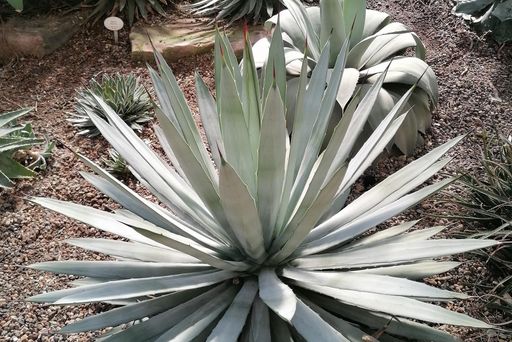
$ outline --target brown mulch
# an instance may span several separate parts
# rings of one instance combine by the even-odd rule
[[[45,196],[92,206],[99,209],[115,208],[115,204],[86,183],[77,172],[87,170],[63,144],[97,161],[106,156],[108,145],[101,139],[89,139],[77,136],[73,128],[66,122],[67,112],[72,110],[75,90],[87,84],[90,78],[105,73],[135,73],[150,90],[151,85],[145,64],[131,62],[127,29],[120,32],[120,45],[114,45],[111,34],[99,28],[82,31],[56,53],[41,59],[22,58],[0,68],[0,112],[33,105],[36,109],[27,117],[40,135],[46,135],[58,143],[47,170],[32,180],[18,182],[15,190],[0,192],[0,340],[11,341],[89,341],[94,334],[66,336],[50,334],[65,324],[100,311],[102,306],[58,307],[25,303],[23,299],[42,292],[64,288],[70,277],[47,274],[33,271],[24,267],[35,262],[70,259],[98,259],[102,256],[67,246],[61,242],[67,238],[103,236],[98,231],[24,201],[24,196]],[[394,19],[408,25],[420,36],[427,48],[427,60],[439,77],[440,103],[434,117],[434,124],[419,155],[455,136],[468,133],[468,137],[449,154],[455,158],[446,171],[452,173],[459,169],[469,171],[478,169],[479,141],[477,134],[484,127],[495,125],[506,133],[512,133],[512,49],[510,45],[502,47],[468,29],[464,22],[450,14],[451,6],[449,0],[369,0],[369,7],[391,13]],[[496,280],[486,267],[484,260],[469,255],[456,257],[463,265],[455,271],[427,281],[438,286],[468,293],[477,297],[472,300],[448,304],[449,308],[493,323],[500,323],[511,319],[484,307],[482,296],[495,285]],[[195,110],[193,71],[198,69],[211,87],[214,83],[212,60],[210,55],[187,58],[172,67],[181,86]],[[425,218],[421,225],[435,225],[452,223],[448,233],[463,230],[465,226],[460,222],[426,216],[443,213],[447,208],[434,199],[411,210],[401,218]],[[468,341],[509,341],[512,337],[504,333],[474,331],[464,328],[442,327]],[[377,182],[412,158],[398,157],[381,162],[371,174]],[[149,128],[143,132],[144,138],[155,141]],[[140,190],[138,185],[132,182],[133,187]]]

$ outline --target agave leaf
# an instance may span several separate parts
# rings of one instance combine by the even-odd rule
[[[279,316],[272,312],[270,319],[271,333],[271,337],[272,341],[294,342],[291,334],[288,323],[281,319]]]
[[[34,176],[35,172],[24,166],[18,162],[12,159],[9,155],[11,153],[4,153],[0,155],[0,162],[2,166],[0,172],[2,172],[3,176],[7,178],[5,182],[7,184],[15,184],[8,179],[22,178],[29,178]]]
[[[141,296],[152,295],[209,286],[233,277],[234,273],[227,271],[203,271],[191,273],[167,276],[113,281],[102,284],[92,285],[73,289],[63,297],[54,302],[58,305],[66,305],[91,302],[97,302]],[[42,301],[46,301],[46,294],[33,297],[30,300]]]
[[[343,5],[342,1],[334,0],[336,1],[320,1],[320,17],[324,19],[321,21],[320,40],[320,46],[324,46],[328,41],[331,47],[331,51],[329,64],[333,65],[336,61],[338,53],[344,44],[346,37],[351,31],[345,31],[344,16],[339,17],[339,13],[343,13]]]
[[[328,116],[332,113],[324,111],[320,112],[318,106],[315,101],[323,97],[327,73],[329,50],[328,45],[323,51],[318,64],[313,73],[306,90],[307,75],[303,74],[300,82],[297,99],[297,104],[295,110],[295,115],[291,140],[291,147],[286,174],[283,196],[283,200],[284,204],[281,205],[281,211],[278,217],[278,226],[283,227],[290,216],[293,212],[300,193],[298,193],[303,187],[307,180],[306,171],[303,171],[299,182],[297,182],[298,174],[306,157],[307,163],[302,167],[310,170],[313,166],[314,160],[316,156],[315,151],[310,151],[307,150],[313,135],[313,129],[316,125],[317,117],[323,122],[328,121]],[[325,129],[315,134],[323,136]],[[323,119],[319,116],[323,114]],[[318,129],[323,128],[318,125]],[[293,192],[293,188],[298,189]],[[310,155],[305,154],[309,152]]]
[[[420,261],[415,263],[393,266],[369,268],[360,270],[354,270],[355,273],[364,273],[380,275],[385,275],[395,277],[401,277],[414,280],[415,279],[420,279],[444,273],[457,267],[461,264],[457,262]]]
[[[305,285],[316,285],[345,290],[359,291],[363,292],[406,297],[427,298],[432,300],[449,299],[467,299],[467,295],[450,291],[438,289],[427,285],[409,280],[379,275],[348,272],[332,272],[326,271],[318,272],[307,271],[295,268],[288,267],[283,269],[282,276],[295,280],[299,286]]]
[[[88,317],[77,322],[67,325],[59,331],[59,333],[68,334],[101,329],[106,327],[115,326],[135,320],[155,315],[170,309],[199,296],[205,290],[201,288],[178,292],[158,297],[111,310],[94,316]]]
[[[353,47],[357,42],[361,40],[363,33],[365,24],[366,10],[366,0],[360,1],[349,1],[343,2],[343,15],[345,28],[345,32],[350,32],[350,47]]]
[[[8,188],[14,185],[14,181],[13,183],[0,169],[0,187],[3,187]]]
[[[302,301],[313,310],[325,321],[334,328],[346,338],[351,342],[362,341],[367,341],[370,336],[356,327],[350,323],[340,318],[335,316],[309,300],[305,297],[301,297]]]
[[[191,215],[200,222],[206,222],[211,219],[211,215],[192,189],[178,179],[177,175],[172,173],[164,164],[135,134],[123,121],[115,117],[117,116],[100,98],[96,98],[108,115],[109,120],[117,125],[115,127],[111,126],[92,113],[91,118],[102,134],[136,172],[139,175],[144,175],[144,179],[155,189],[178,206],[183,211]]]
[[[344,108],[352,97],[356,89],[357,84],[359,80],[359,70],[352,68],[348,68],[347,65],[343,73],[341,84],[338,89],[337,101],[341,108]]]
[[[196,310],[191,314],[163,334],[156,340],[157,342],[174,341],[187,342],[196,337],[227,308],[235,297],[237,290],[234,286],[230,286],[224,291]]]
[[[438,90],[436,77],[432,69],[424,62],[418,58],[410,57],[397,57],[389,61],[384,62],[361,71],[361,77],[368,77],[368,82],[373,83],[377,79],[377,75],[384,71],[387,67],[388,69],[384,83],[400,83],[412,85],[418,82],[418,87],[426,91],[436,104],[438,101]]]
[[[460,340],[443,331],[431,327],[427,325],[416,322],[403,318],[398,318],[380,313],[371,312],[360,308],[342,303],[338,301],[332,301],[332,300],[314,293],[308,293],[308,297],[312,298],[315,302],[326,309],[350,320],[361,322],[367,326],[377,330],[384,328],[387,333],[400,336],[417,339],[421,341],[432,341],[453,342]]]
[[[483,328],[491,328],[492,326],[486,323],[459,313],[450,311],[438,306],[413,299],[403,297],[369,293],[365,292],[336,289],[329,287],[301,283],[300,286],[336,299],[343,303],[353,305],[367,310],[386,313],[400,317],[406,317],[434,323],[447,324]]]
[[[198,160],[209,175],[211,179],[215,178],[216,172],[205,149],[203,144],[192,114],[187,104],[184,94],[180,89],[174,76],[171,69],[165,61],[164,57],[160,53],[155,52],[161,77],[160,77],[166,86],[166,93],[156,93],[160,99],[168,96],[172,111],[164,113],[169,117],[174,113],[179,126],[175,125],[176,128],[180,127],[184,138]]]
[[[156,231],[140,229],[136,229],[140,234],[171,248],[176,249],[182,252],[190,255],[216,268],[221,269],[235,271],[242,271],[247,270],[250,266],[243,262],[238,262],[222,259],[216,256],[212,251],[193,244],[189,241],[183,240],[183,238],[179,235]]]
[[[18,110],[4,113],[0,113],[0,127],[6,126],[8,123],[12,122],[18,118],[25,115],[29,113],[34,108],[25,108]]]
[[[90,277],[117,279],[140,278],[153,277],[176,274],[195,272],[209,269],[209,265],[204,264],[182,263],[184,264],[174,263],[158,263],[136,262],[100,261],[101,262],[91,261],[57,261],[55,262],[47,262],[32,264],[29,268],[56,273],[67,274]]]
[[[215,146],[211,150],[212,157],[217,167],[221,164],[220,155],[221,154],[225,155],[224,143],[223,143],[219,120],[215,100],[209,91],[200,75],[196,72],[195,76],[196,82],[196,88],[198,104],[204,129],[210,146]]]
[[[392,265],[411,262],[411,261],[428,259],[470,251],[476,249],[484,248],[500,244],[492,240],[473,240],[467,239],[459,240],[455,239],[453,240],[434,240],[407,242],[357,249],[356,250],[337,253],[329,253],[318,255],[308,256],[296,259],[292,263],[294,266],[306,269],[328,269],[332,268],[341,269],[352,269],[362,267],[370,267]]]
[[[258,284],[253,280],[246,280],[238,293],[222,318],[212,332],[208,337],[207,341],[235,341],[241,333],[251,309],[254,300],[258,290]]]
[[[316,60],[320,57],[321,53],[321,48],[320,41],[311,21],[310,20],[305,7],[299,1],[295,0],[283,0],[284,5],[286,6],[299,28],[302,35],[307,43],[308,48],[312,55]],[[283,22],[283,29],[286,24],[285,22],[285,18],[280,18]]]
[[[249,335],[247,340],[253,342],[271,342],[270,328],[269,313],[269,309],[259,297],[256,298],[252,307]]]
[[[400,23],[391,23],[386,26],[371,36],[360,41],[351,50],[347,60],[347,64],[357,69],[375,65],[381,62],[386,58],[405,48],[416,47],[416,41],[406,26]]]
[[[259,295],[262,300],[266,304],[278,315],[285,320],[289,322],[291,321],[296,311],[297,299],[290,288],[279,280],[273,269],[267,268],[260,272],[258,277],[259,287]]]
[[[287,80],[286,71],[285,51],[281,37],[282,34],[280,25],[275,29],[270,42],[267,37],[268,45],[263,46],[263,49],[268,48],[268,57],[265,50],[265,56],[258,56],[258,59],[264,61],[262,65],[255,61],[255,68],[265,67],[263,83],[263,90],[262,94],[263,104],[263,108],[266,108],[266,102],[269,97],[269,92],[275,85],[279,90],[281,96],[281,100],[285,99],[287,94],[286,83]],[[253,53],[255,50],[253,46]]]
[[[355,201],[357,204],[349,206],[320,225],[312,232],[309,241],[329,233],[358,216],[358,214],[352,215],[353,211],[357,208],[357,212],[361,213],[370,208],[377,200],[377,204],[388,197],[380,194],[391,193],[395,193],[394,189],[400,189],[405,185],[411,182],[424,172],[452,147],[460,141],[463,136],[451,140],[444,144],[438,147],[419,159],[410,163],[381,182]],[[388,192],[388,189],[392,189],[392,192]],[[359,207],[363,210],[359,212]]]
[[[31,138],[22,139],[0,138],[0,153],[6,152],[9,151],[13,151],[29,147],[31,147],[34,145],[41,144],[45,142],[45,140],[43,139]]]
[[[103,193],[112,198],[122,205],[126,209],[156,225],[175,233],[179,232],[174,224],[169,224],[169,221],[173,222],[175,220],[186,226],[188,228],[180,231],[186,236],[191,238],[195,234],[189,234],[190,230],[193,230],[204,235],[204,233],[196,228],[196,221],[193,220],[182,211],[179,218],[172,213],[153,203],[143,198],[107,172],[82,155],[78,154],[79,159],[83,162],[90,168],[100,176],[82,172],[81,175]],[[175,206],[171,206],[175,214],[180,212]]]
[[[295,328],[302,337],[309,341],[345,341],[349,342],[349,340],[342,335],[324,320],[319,315],[303,302],[299,299],[297,299],[297,307],[296,312],[292,320],[292,323]]]
[[[258,183],[257,202],[257,206],[262,225],[265,247],[269,248],[273,233],[273,228],[276,224],[280,200],[282,195],[285,171],[286,149],[286,145],[287,135],[285,117],[285,108],[279,94],[279,90],[274,86],[269,91],[265,106],[262,124],[259,152],[259,156],[257,175]]]
[[[222,284],[206,291],[203,290],[202,294],[158,314],[147,320],[143,321],[128,328],[121,332],[111,336],[104,340],[110,342],[134,342],[150,340],[154,340],[169,329],[188,317],[200,308],[212,301],[212,298],[216,298],[227,289],[226,284]]]
[[[226,155],[224,157],[233,167],[250,190],[250,194],[254,196],[256,192],[256,181],[254,172],[255,158],[255,147],[253,150],[249,137],[249,133],[244,111],[238,95],[234,79],[224,62],[221,71],[221,86],[223,89],[224,97],[220,98],[218,102],[220,107],[219,112],[221,130],[224,142],[225,150]],[[244,113],[244,115],[239,114]]]
[[[263,260],[266,255],[264,244],[263,231],[254,198],[250,195],[248,187],[243,182],[234,169],[225,161],[223,161],[220,170],[220,198],[226,214],[229,223],[232,230],[243,250],[251,259],[259,262]]]
[[[198,263],[199,260],[186,254],[167,248],[161,248],[139,243],[119,241],[119,240],[85,238],[79,239],[71,239],[64,241],[69,244],[92,251],[98,252],[117,257],[148,262],[163,263],[170,263],[174,262],[179,263]]]
[[[243,69],[243,86],[241,95],[243,110],[246,116],[247,129],[251,146],[251,150],[256,151],[259,145],[260,133],[260,125],[262,117],[260,99],[260,90],[259,81],[252,52],[250,40],[248,34],[248,28],[244,28],[244,42],[245,46],[244,51],[244,56],[242,61]]]
[[[389,22],[389,15],[383,12],[367,9],[365,15],[365,23],[363,31],[362,39],[364,39],[371,35]]]
[[[382,230],[371,235],[357,240],[352,243],[346,245],[345,248],[350,248],[365,247],[369,245],[374,245],[393,237],[399,236],[409,230],[417,224],[420,220],[406,222],[383,230]]]

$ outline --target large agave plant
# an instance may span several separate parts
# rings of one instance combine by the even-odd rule
[[[251,18],[255,23],[261,18],[269,18],[280,6],[280,0],[249,0],[245,1],[239,0],[198,0],[187,7],[196,15],[210,16],[215,17],[215,20],[228,20],[232,22],[244,18]]]
[[[31,301],[62,305],[75,305],[93,302],[105,302],[122,306],[65,326],[60,333],[72,333],[123,325],[125,329],[106,336],[105,341],[310,341],[352,341],[395,340],[394,336],[429,341],[455,341],[453,336],[417,321],[489,328],[486,323],[429,303],[466,298],[464,294],[435,288],[414,280],[452,269],[457,263],[432,259],[497,244],[489,240],[428,240],[443,228],[437,227],[407,232],[417,222],[408,222],[368,235],[373,228],[450,183],[449,179],[415,190],[422,183],[446,165],[447,159],[438,160],[460,139],[452,140],[405,167],[347,205],[346,200],[351,186],[384,148],[406,117],[398,114],[411,95],[411,89],[400,99],[354,157],[349,157],[358,135],[376,102],[386,75],[381,75],[361,101],[349,106],[325,149],[321,147],[348,57],[348,43],[340,50],[326,88],[330,51],[328,47],[323,50],[309,81],[303,63],[291,138],[286,130],[285,115],[286,77],[281,33],[278,27],[271,43],[269,59],[260,81],[247,38],[242,72],[225,35],[217,37],[215,58],[217,97],[216,102],[199,76],[197,80],[198,103],[211,154],[207,152],[191,112],[172,72],[161,55],[156,54],[158,70],[149,69],[161,107],[156,112],[160,123],[156,133],[174,168],[170,167],[137,136],[99,97],[95,97],[108,119],[92,114],[91,118],[102,133],[133,168],[137,177],[167,208],[157,205],[138,195],[85,157],[79,156],[96,174],[83,173],[87,180],[122,206],[122,210],[107,212],[76,204],[51,199],[33,198],[33,202],[128,240],[92,239],[72,239],[70,244],[115,257],[117,261],[67,261],[40,263],[30,266],[35,269],[86,277],[73,283],[74,287],[31,297]]]
[[[95,99],[95,96],[99,96],[126,122],[135,130],[142,131],[142,125],[152,119],[149,113],[152,107],[151,101],[144,87],[140,84],[139,79],[132,75],[124,75],[118,74],[112,75],[104,74],[100,82],[93,78],[90,82],[88,88],[79,90],[76,97],[75,111],[68,120],[71,124],[80,130],[78,134],[93,137],[99,134],[98,130],[90,117],[92,113],[104,118],[103,111]]]
[[[44,169],[46,166],[46,157],[48,157],[53,147],[52,143],[47,143],[45,148],[39,152],[29,151],[33,146],[42,145],[47,140],[38,138],[34,135],[31,124],[16,124],[17,119],[29,113],[32,109],[28,108],[10,112],[0,113],[0,188],[7,188],[14,185],[13,179],[25,178],[29,178],[35,175],[34,169]]]
[[[299,78],[304,53],[306,49],[309,68],[313,69],[317,66],[323,46],[330,44],[329,68],[333,68],[338,54],[346,38],[351,40],[342,81],[337,97],[339,106],[335,107],[332,127],[336,124],[351,98],[361,100],[383,73],[387,70],[383,85],[368,120],[363,137],[368,137],[371,131],[377,128],[386,115],[407,91],[421,77],[415,89],[409,98],[405,107],[410,113],[395,136],[393,142],[404,154],[412,154],[418,144],[424,140],[422,136],[431,125],[431,111],[438,101],[438,92],[436,76],[431,68],[424,62],[425,48],[418,36],[401,23],[391,21],[386,13],[366,9],[366,0],[320,0],[320,6],[305,8],[299,0],[282,0],[288,8],[267,21],[266,26],[275,26],[280,21],[285,42],[286,69],[290,78],[287,103],[290,109],[295,101],[294,97],[299,84]],[[255,43],[254,52],[257,67],[262,67],[266,62],[270,41],[267,37]],[[413,49],[415,57],[403,53],[408,49]]]

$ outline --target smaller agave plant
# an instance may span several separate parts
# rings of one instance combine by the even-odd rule
[[[136,18],[142,17],[144,19],[148,19],[148,13],[156,12],[162,16],[166,16],[166,12],[162,7],[162,5],[166,5],[172,1],[164,0],[86,0],[86,3],[92,4],[94,8],[90,16],[95,22],[104,17],[110,15],[115,15],[119,13],[125,13],[128,19],[129,26],[132,26]]]
[[[14,123],[17,119],[29,113],[33,109],[29,108],[0,114],[0,188],[8,188],[14,185],[13,179],[26,178],[34,177],[36,169],[42,170],[46,168],[46,159],[51,154],[54,144],[44,139],[37,138],[34,133],[30,124],[18,125]],[[40,151],[31,151],[32,146],[43,145],[46,141],[46,146]]]
[[[249,0],[245,1],[239,0],[200,0],[188,6],[193,14],[203,16],[211,16],[215,17],[215,20],[228,20],[231,22],[244,18],[252,18],[255,23],[261,18],[269,18],[275,11],[281,7],[281,0]]]
[[[142,131],[142,125],[151,119],[150,111],[152,108],[152,104],[148,94],[144,87],[140,84],[139,79],[132,75],[123,75],[117,74],[112,76],[104,74],[100,82],[95,79],[91,80],[87,89],[83,89],[78,92],[76,99],[75,111],[68,120],[74,126],[80,130],[78,134],[93,137],[99,135],[99,131],[94,124],[90,117],[93,114],[105,118],[103,111],[95,99],[95,96],[101,97],[119,116],[121,119],[131,126],[133,130]]]
[[[118,176],[124,176],[129,175],[130,171],[125,159],[114,149],[109,149],[108,154],[109,152],[109,158],[104,159],[103,161],[106,166],[106,170],[111,173]]]
[[[456,341],[456,337],[421,322],[490,328],[490,324],[438,306],[434,302],[468,298],[464,294],[426,285],[416,280],[455,268],[459,263],[434,259],[498,244],[492,240],[429,239],[444,229],[436,227],[407,232],[418,222],[406,222],[368,235],[378,225],[451,183],[451,178],[416,189],[450,161],[441,157],[461,139],[455,138],[408,165],[347,204],[350,188],[383,150],[407,116],[399,113],[413,91],[409,89],[353,157],[351,152],[378,96],[386,75],[381,75],[361,101],[349,106],[325,149],[321,148],[340,85],[348,50],[348,40],[340,51],[326,87],[330,49],[325,47],[308,83],[307,64],[303,62],[291,137],[285,123],[286,73],[282,36],[278,26],[271,42],[269,58],[260,80],[255,65],[249,40],[246,36],[243,65],[241,69],[226,36],[218,35],[215,49],[216,101],[198,75],[196,80],[198,103],[208,143],[206,147],[173,73],[161,55],[156,53],[158,70],[149,69],[160,104],[155,111],[160,123],[155,132],[173,167],[147,146],[100,97],[94,97],[107,119],[92,113],[91,120],[134,170],[134,174],[165,206],[157,205],[134,192],[82,155],[80,159],[96,173],[82,173],[89,182],[124,207],[114,213],[53,199],[31,198],[33,202],[128,240],[77,238],[68,243],[114,257],[116,261],[58,261],[31,265],[34,269],[86,277],[73,283],[74,287],[33,296],[29,300],[63,306],[102,302],[120,306],[64,327],[60,333],[74,333],[119,326],[102,337],[102,341],[334,341],[394,341],[403,338],[425,341]]]
[[[287,105],[292,110],[299,83],[303,56],[306,52],[309,71],[317,66],[323,48],[326,44],[330,45],[329,67],[333,68],[338,54],[346,38],[350,43],[342,81],[337,96],[338,107],[336,105],[331,128],[336,125],[351,99],[361,100],[375,82],[385,73],[384,83],[363,133],[363,140],[376,128],[387,114],[413,84],[417,85],[407,102],[405,108],[410,111],[394,138],[393,142],[403,154],[411,155],[415,150],[416,146],[422,143],[424,134],[431,124],[431,112],[437,104],[438,98],[437,80],[433,71],[425,62],[425,48],[418,36],[403,24],[391,21],[388,14],[372,10],[366,10],[366,0],[320,0],[320,6],[304,7],[299,0],[282,0],[287,8],[266,22],[266,27],[274,27],[280,20],[285,46],[286,69],[289,76]],[[261,67],[265,64],[270,44],[269,38],[263,38],[254,45],[253,50],[257,67]],[[412,49],[414,56],[408,56],[403,53],[408,49]]]

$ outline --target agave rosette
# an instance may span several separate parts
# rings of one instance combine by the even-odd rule
[[[146,20],[148,17],[148,13],[154,13],[156,12],[162,16],[166,16],[166,12],[162,6],[168,4],[168,0],[87,0],[86,3],[91,4],[94,8],[89,18],[94,18],[94,22],[95,22],[104,17],[110,15],[116,15],[119,13],[125,14],[128,20],[129,26],[132,26],[135,20],[141,17]]]
[[[215,17],[215,20],[228,20],[231,22],[244,18],[251,18],[255,23],[261,18],[269,18],[277,10],[280,5],[280,0],[200,0],[188,5],[188,8],[196,15]]]
[[[289,88],[297,89],[306,43],[309,69],[315,68],[325,44],[329,43],[331,48],[328,67],[333,68],[337,56],[346,38],[351,40],[342,81],[337,97],[339,107],[335,107],[334,125],[351,99],[362,99],[383,73],[387,70],[383,85],[369,119],[363,139],[369,136],[411,86],[421,77],[416,88],[409,98],[405,107],[411,111],[392,140],[402,153],[410,155],[423,140],[423,135],[431,124],[431,111],[436,106],[438,99],[437,79],[433,71],[425,62],[425,48],[418,36],[403,24],[391,21],[388,14],[373,10],[366,10],[366,0],[321,0],[319,6],[305,8],[299,0],[283,0],[287,8],[266,22],[266,27],[274,27],[280,19],[285,47],[286,68],[290,77]],[[266,62],[270,42],[270,38],[263,38],[253,46],[257,67],[262,67]],[[414,52],[414,56],[407,56],[403,52],[409,48]],[[288,103],[294,103],[292,92],[288,92]]]
[[[151,116],[149,112],[152,108],[152,104],[150,98],[145,89],[140,83],[138,78],[133,75],[124,75],[118,74],[112,75],[104,74],[100,82],[92,78],[87,89],[82,89],[78,91],[76,99],[75,112],[70,114],[69,122],[79,130],[79,135],[85,135],[92,137],[99,135],[100,131],[96,127],[90,117],[91,113],[99,116],[105,118],[102,108],[96,101],[95,96],[101,97],[105,103],[115,111],[131,128],[140,132],[143,128],[143,124],[151,120]]]
[[[65,326],[60,333],[71,333],[121,326],[126,329],[105,334],[106,341],[285,341],[356,341],[405,337],[428,341],[455,341],[453,336],[420,322],[489,328],[489,324],[430,303],[467,298],[465,294],[434,288],[416,280],[457,267],[455,262],[433,260],[440,257],[495,245],[495,240],[428,239],[444,228],[438,227],[409,231],[417,222],[407,222],[367,236],[371,229],[449,184],[450,178],[422,188],[415,189],[447,164],[449,159],[440,159],[460,138],[448,142],[401,169],[347,205],[346,200],[352,185],[385,147],[406,117],[400,112],[414,88],[410,89],[386,116],[353,158],[350,153],[377,99],[386,75],[381,76],[362,99],[349,106],[325,149],[321,148],[348,56],[348,41],[341,49],[326,88],[330,51],[326,46],[309,80],[306,71],[301,74],[291,138],[287,132],[285,118],[286,78],[284,49],[279,27],[271,42],[270,57],[259,80],[249,42],[246,38],[243,64],[240,68],[225,35],[217,35],[215,58],[217,101],[197,74],[198,105],[209,146],[204,145],[192,114],[172,72],[161,55],[156,53],[158,70],[149,69],[161,107],[155,111],[160,125],[154,128],[173,169],[145,144],[100,98],[96,97],[109,122],[92,113],[91,118],[100,131],[132,168],[136,177],[166,206],[160,206],[138,195],[85,157],[80,158],[97,174],[83,173],[86,180],[124,207],[114,213],[53,199],[31,198],[36,203],[129,241],[85,238],[67,241],[73,245],[112,256],[116,261],[65,261],[40,263],[30,266],[35,269],[86,277],[74,282],[74,287],[31,297],[30,301],[69,306],[101,301],[122,306]]]

